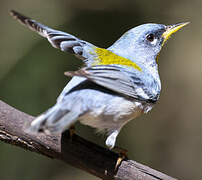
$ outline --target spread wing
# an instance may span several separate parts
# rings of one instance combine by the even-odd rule
[[[158,100],[160,92],[160,87],[159,87],[157,82],[150,76],[143,76],[138,73],[142,73],[143,72],[139,72],[133,71],[135,72],[128,71],[123,68],[119,66],[110,65],[104,66],[106,65],[98,65],[100,66],[95,66],[84,68],[78,71],[72,72],[66,72],[65,75],[70,76],[78,76],[85,77],[89,80],[104,87],[119,93],[126,96],[134,98],[140,101],[143,101],[155,103]]]
[[[77,56],[81,59],[87,59],[88,57],[88,51],[94,47],[96,47],[95,46],[72,35],[64,32],[52,29],[25,16],[13,10],[10,13],[11,15],[21,23],[26,26],[33,31],[37,32],[40,35],[48,39],[48,40],[51,44],[53,47],[61,49],[63,51],[71,53]]]

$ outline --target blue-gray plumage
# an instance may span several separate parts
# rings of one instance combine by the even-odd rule
[[[78,120],[84,124],[96,128],[98,131],[107,133],[106,145],[110,148],[115,147],[116,138],[123,126],[129,121],[151,110],[154,105],[159,98],[161,88],[161,84],[158,71],[157,57],[166,40],[175,32],[188,23],[183,23],[167,26],[160,24],[143,24],[132,29],[127,32],[108,49],[99,48],[70,34],[55,30],[41,24],[14,11],[11,11],[11,14],[24,25],[37,32],[42,36],[48,39],[52,46],[73,54],[83,60],[86,66],[75,72],[66,72],[65,74],[69,76],[73,76],[72,80],[68,83],[58,98],[56,104],[46,112],[35,119],[31,124],[29,128],[29,133],[38,133],[42,131],[46,133],[61,133],[67,129]]]

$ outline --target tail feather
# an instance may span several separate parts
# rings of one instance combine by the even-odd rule
[[[79,116],[79,114],[75,112],[71,112],[71,111],[69,112],[60,119],[56,121],[53,122],[47,121],[46,127],[48,127],[44,130],[48,132],[46,133],[55,133],[57,134],[62,132],[66,129],[67,129],[73,124],[74,124]]]
[[[66,110],[62,109],[57,105],[55,105],[46,112],[37,117],[37,118],[33,120],[27,129],[27,133],[34,134],[36,134],[40,132],[43,132],[47,134],[58,134],[63,132],[64,130],[69,128],[72,124],[76,122],[77,118],[78,118],[80,113],[79,112],[75,112],[69,111],[67,108]]]

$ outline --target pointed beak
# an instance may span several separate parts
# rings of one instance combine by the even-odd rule
[[[187,25],[188,24],[190,23],[188,22],[184,23],[180,23],[172,25],[165,26],[167,27],[165,29],[167,30],[162,34],[163,40],[164,38],[163,44],[168,40],[171,35],[179,30],[183,27]]]

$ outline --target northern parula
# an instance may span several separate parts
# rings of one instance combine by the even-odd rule
[[[115,145],[116,139],[122,127],[128,122],[144,113],[150,111],[159,98],[161,88],[161,84],[158,71],[157,59],[162,47],[171,35],[189,23],[181,23],[172,25],[154,24],[155,23],[144,24],[131,29],[121,36],[113,45],[106,49],[98,47],[88,42],[82,40],[70,34],[60,31],[52,29],[31,19],[26,17],[15,11],[11,11],[11,15],[25,25],[42,36],[48,39],[52,46],[66,52],[72,53],[77,57],[83,60],[86,66],[74,72],[66,72],[65,74],[73,77],[60,94],[55,105],[32,121],[28,132],[35,133],[42,132],[55,134],[61,133],[67,129],[78,120],[84,124],[95,128],[100,132],[105,132],[108,136],[106,140],[106,144],[111,150]]]

